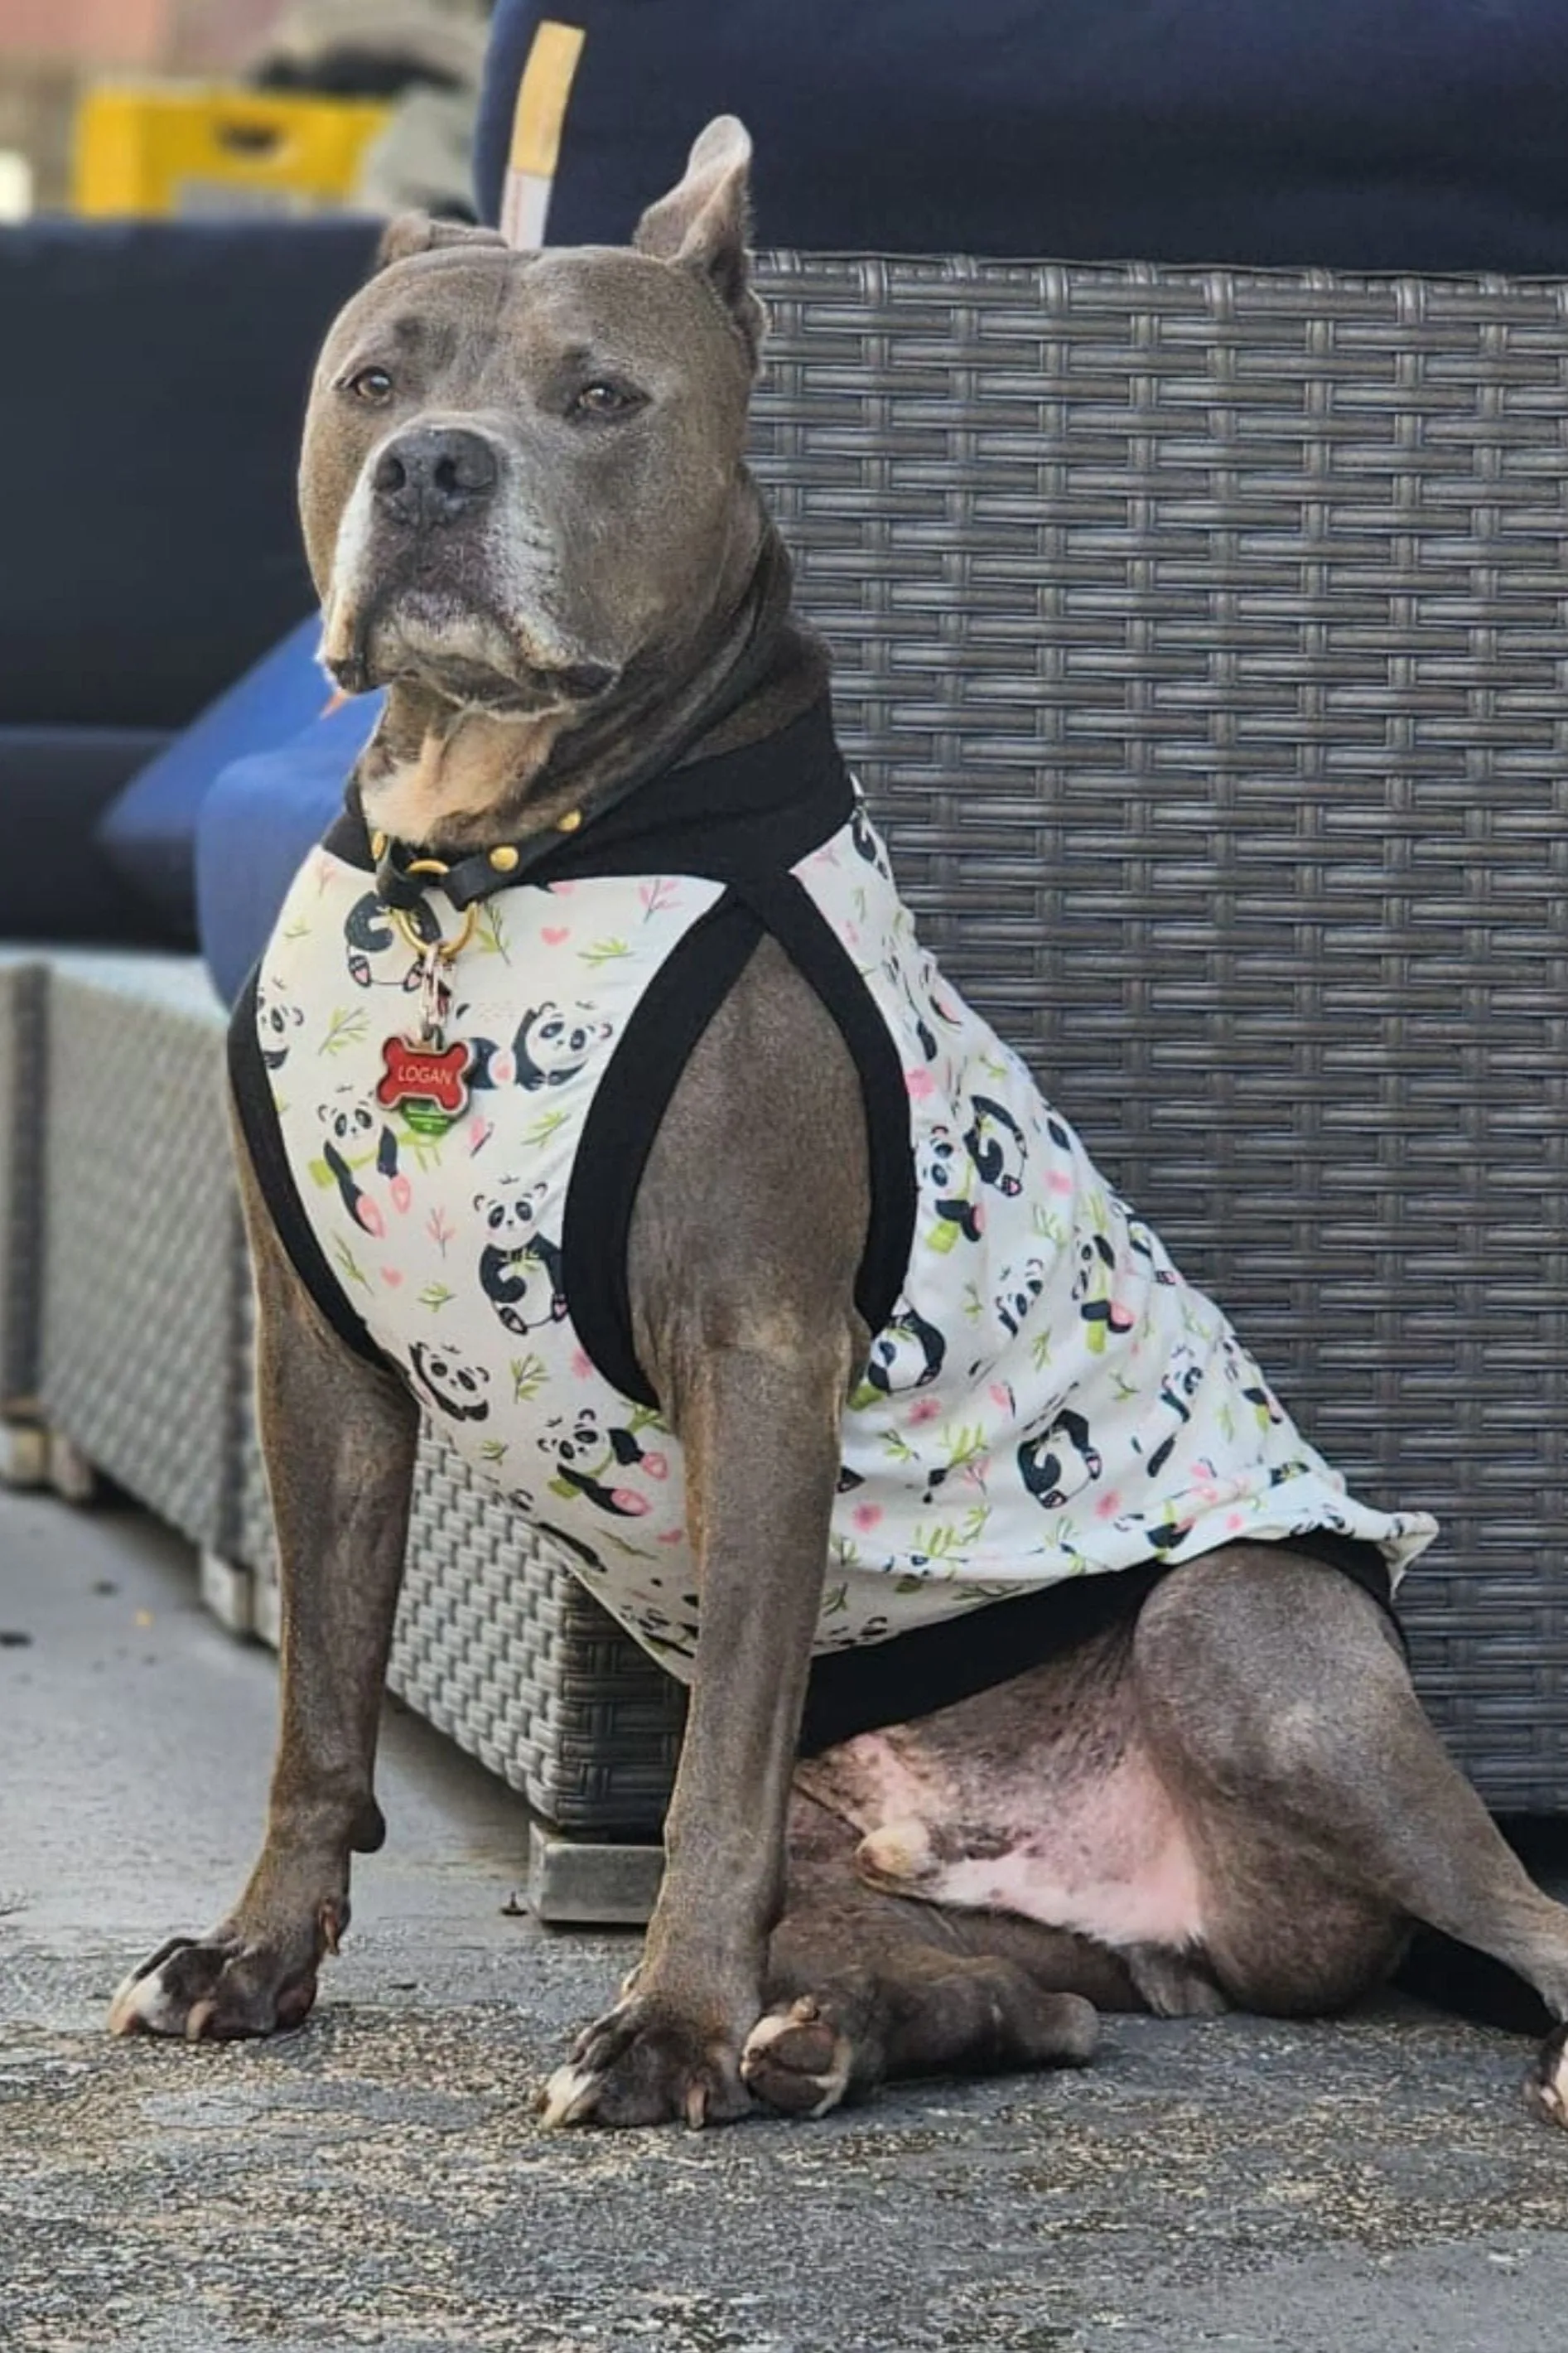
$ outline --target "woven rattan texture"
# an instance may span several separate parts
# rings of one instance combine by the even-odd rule
[[[1445,1535],[1405,1588],[1419,1683],[1452,1744],[1494,1804],[1568,1808],[1568,702],[1563,698],[1568,293],[1562,286],[775,258],[764,277],[773,323],[756,458],[798,560],[802,601],[833,642],[840,715],[931,944],[1009,1037],[1194,1277],[1221,1295],[1309,1430],[1372,1497],[1434,1506]]]
[[[0,1412],[30,1405],[36,1398],[38,1381],[38,1329],[46,966],[37,960],[0,958]]]
[[[421,1450],[406,1571],[389,1679],[393,1690],[524,1794],[535,1810],[566,1831],[658,1836],[674,1767],[683,1715],[680,1688],[621,1631],[574,1577],[534,1546],[521,1522],[479,1485],[440,1440],[426,1432]]]
[[[426,1428],[417,1458],[405,1579],[388,1673],[392,1691],[517,1789],[551,1823],[581,1835],[658,1837],[672,1776],[683,1715],[681,1689],[631,1641],[567,1570],[532,1540],[524,1523],[469,1472],[435,1431]],[[276,1546],[260,1450],[249,1430],[241,1451],[238,1556],[266,1580],[277,1577]]]
[[[230,1532],[241,1240],[229,1154],[224,1071],[224,1016],[199,965],[106,959],[57,964],[48,990],[42,1388],[46,1416],[102,1470],[197,1543],[222,1547]]]

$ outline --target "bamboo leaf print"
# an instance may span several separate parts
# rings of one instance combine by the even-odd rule
[[[340,1237],[333,1237],[333,1249],[341,1268],[348,1279],[366,1289],[370,1288],[367,1277],[355,1261],[347,1243]]]
[[[971,1426],[961,1425],[949,1441],[948,1451],[948,1468],[955,1470],[984,1455],[986,1450],[984,1425],[978,1424]]]
[[[960,1525],[959,1541],[965,1550],[979,1541],[991,1514],[991,1506],[984,1503],[976,1503],[970,1507]]]
[[[608,963],[627,957],[631,953],[628,944],[623,940],[611,938],[595,944],[585,949],[579,951],[580,959],[593,968],[596,969]]]
[[[547,1374],[543,1362],[537,1355],[531,1353],[523,1358],[510,1360],[510,1368],[513,1383],[514,1401],[522,1402],[533,1398],[546,1383]],[[551,1481],[552,1491],[572,1496],[577,1492],[570,1484]]]
[[[553,1109],[545,1113],[525,1132],[524,1140],[531,1146],[543,1144],[568,1121],[570,1114],[563,1109]]]
[[[503,963],[510,963],[510,956],[504,935],[503,916],[493,902],[479,917],[476,928],[475,944],[482,953],[499,955]]]
[[[437,1313],[457,1295],[451,1289],[437,1281],[427,1285],[418,1294],[418,1303],[432,1313]]]
[[[335,1056],[347,1047],[363,1041],[367,1032],[369,1017],[363,1008],[338,1008],[331,1015],[319,1051],[321,1055]]]

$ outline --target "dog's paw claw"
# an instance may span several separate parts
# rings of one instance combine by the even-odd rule
[[[787,2009],[765,2015],[752,2031],[742,2056],[741,2073],[750,2091],[769,2105],[808,2120],[826,2114],[843,2102],[849,2089],[854,2053],[850,2037],[824,2017],[817,2000],[803,1996]]]
[[[542,2126],[545,2129],[557,2129],[590,2121],[603,2079],[579,2065],[570,2064],[555,2069],[540,2094],[538,2105]]]
[[[1525,2084],[1526,2096],[1534,2112],[1545,2121],[1561,2129],[1568,2127],[1568,2025],[1560,2026],[1543,2043]]]

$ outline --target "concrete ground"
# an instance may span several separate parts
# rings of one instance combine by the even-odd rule
[[[1084,2073],[905,2088],[814,2126],[756,2122],[720,2134],[542,2135],[529,2093],[627,1966],[633,1939],[544,1931],[505,1908],[523,1867],[525,1820],[511,1796],[407,1716],[388,1721],[381,1795],[392,1831],[385,1852],[357,1865],[354,1932],[306,2030],[268,2045],[190,2048],[107,2037],[104,2007],[122,1970],[171,1930],[202,1927],[229,1902],[255,1842],[271,1738],[275,1672],[268,1654],[236,1645],[199,1610],[189,1556],[133,1513],[79,1517],[53,1500],[0,1495],[0,2347],[162,2353],[300,2353],[371,2345],[405,2353],[506,2347],[525,2353],[1561,2353],[1568,2336],[1568,2140],[1531,2120],[1517,2096],[1526,2046],[1394,2000],[1341,2025],[1110,2021],[1100,2063]]]

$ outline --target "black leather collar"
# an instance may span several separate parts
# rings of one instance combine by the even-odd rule
[[[570,833],[552,831],[518,845],[519,859],[498,868],[492,850],[454,862],[445,873],[421,872],[419,853],[393,843],[374,856],[356,786],[351,785],[343,811],[323,840],[328,851],[374,876],[377,894],[390,906],[412,907],[435,885],[459,909],[525,881],[538,885],[590,876],[681,872],[733,882],[786,871],[850,819],[856,791],[834,734],[831,701],[826,695],[774,734],[717,755],[665,768]]]

